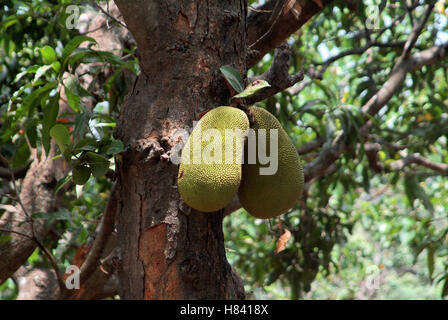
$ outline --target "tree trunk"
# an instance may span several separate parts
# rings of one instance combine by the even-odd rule
[[[128,150],[117,159],[118,182],[120,186],[120,206],[118,216],[118,237],[122,268],[118,271],[120,285],[119,294],[122,299],[244,299],[244,292],[241,281],[226,260],[222,227],[223,212],[203,213],[192,210],[184,204],[177,190],[177,178],[178,166],[169,159],[172,150],[180,141],[175,134],[180,129],[191,131],[194,122],[202,111],[227,104],[230,93],[219,70],[221,66],[229,64],[244,74],[246,70],[246,32],[247,0],[212,1],[169,1],[147,0],[136,1],[115,0],[137,44],[141,73],[121,110],[115,136],[123,141]]]

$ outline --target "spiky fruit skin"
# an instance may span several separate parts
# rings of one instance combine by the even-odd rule
[[[182,152],[181,162],[178,175],[178,189],[183,200],[191,207],[202,212],[213,212],[223,208],[230,202],[238,190],[241,181],[242,171],[241,165],[244,146],[244,133],[249,127],[249,121],[246,114],[237,108],[225,106],[221,106],[211,110],[203,116],[193,130]],[[198,149],[204,156],[204,150],[218,149],[221,145],[221,150],[222,159],[221,163],[205,163],[206,156],[201,159],[200,163],[194,163],[194,155],[198,153]],[[234,146],[230,161],[226,164],[225,151],[226,140],[225,135],[225,129],[240,129],[242,134],[240,138],[233,139]],[[204,132],[208,129],[216,129],[219,133],[221,137],[221,144],[214,138],[206,139]],[[199,144],[200,148],[194,147],[195,142]],[[214,151],[207,154],[215,155]]]
[[[258,156],[255,164],[247,164],[247,146],[245,149],[246,156],[243,166],[243,175],[238,194],[242,206],[254,217],[266,219],[272,218],[284,213],[295,205],[301,195],[304,183],[303,169],[296,148],[279,122],[274,116],[264,109],[256,107],[250,107],[249,109],[255,123],[250,127],[255,130],[258,151],[258,129],[266,129],[266,135],[267,155],[270,154],[270,129],[278,129],[278,168],[275,174],[271,175],[260,175],[259,167],[268,167],[269,165],[261,165],[258,160]]]

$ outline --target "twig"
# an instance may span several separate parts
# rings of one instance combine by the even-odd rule
[[[415,25],[412,30],[410,35],[405,43],[402,55],[399,59],[404,59],[408,57],[412,48],[413,48],[417,40],[429,18],[435,5],[434,1],[433,3],[428,5],[426,9],[423,17],[419,24]]]
[[[118,200],[118,188],[116,183],[112,188],[107,206],[103,216],[101,228],[98,235],[95,240],[92,246],[86,259],[80,268],[80,280],[81,284],[85,282],[95,271],[100,264],[100,259],[106,245],[109,237],[113,231],[115,223],[115,215],[117,210]],[[60,296],[61,299],[66,299],[71,295],[67,292],[63,292]]]
[[[110,15],[110,14],[94,1],[92,1],[92,4],[104,14],[108,17],[114,21],[118,23],[123,27],[127,29],[128,29],[126,25],[114,17]]]
[[[289,1],[283,1],[282,7],[280,9],[273,22],[270,26],[268,30],[259,38],[256,41],[250,45],[249,46],[249,50],[253,49],[256,45],[262,41],[272,30],[275,24],[276,24],[280,17],[286,4]],[[275,12],[276,8],[277,8],[278,2],[277,2],[274,8],[273,12]]]
[[[53,255],[51,253],[38,239],[33,236],[30,236],[21,232],[16,231],[2,228],[0,228],[0,232],[11,233],[16,234],[31,240],[35,242],[37,245],[43,252],[51,264],[57,278],[59,288],[62,292],[65,288],[64,282],[59,271],[59,269]]]
[[[441,163],[437,163],[425,158],[419,154],[415,153],[393,162],[389,165],[392,170],[400,170],[407,166],[411,164],[416,164],[427,168],[440,173],[444,175],[448,175],[448,164]]]
[[[15,178],[14,171],[11,166],[8,160],[1,155],[0,156],[1,162],[8,165],[7,166],[10,172],[11,180],[12,181],[14,190],[16,194],[16,201],[18,202],[22,209],[26,219],[24,220],[30,222],[31,236],[29,236],[23,233],[12,230],[7,230],[10,232],[15,234],[20,235],[34,241],[37,245],[44,253],[44,254],[49,260],[53,268],[58,281],[59,289],[60,287],[61,293],[65,288],[64,283],[59,272],[59,269],[53,256],[49,250],[38,240],[35,234],[34,223],[32,216],[28,212],[20,198],[20,192],[18,189]]]
[[[303,70],[296,74],[289,75],[291,49],[288,44],[284,43],[282,45],[275,49],[274,57],[271,66],[266,72],[259,76],[249,80],[250,83],[256,80],[266,80],[271,86],[262,89],[254,96],[246,98],[243,101],[248,105],[263,100],[276,94],[292,86],[303,79],[304,75]]]

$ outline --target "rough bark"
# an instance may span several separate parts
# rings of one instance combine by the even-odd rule
[[[56,292],[58,286],[54,270],[42,269],[38,268],[30,270],[22,266],[13,276],[13,278],[17,284],[18,288],[18,292],[17,300],[53,300],[55,296],[54,295],[55,290]]]
[[[22,183],[19,196],[20,202],[15,205],[15,210],[5,213],[0,220],[0,229],[3,230],[0,234],[11,235],[12,239],[10,241],[0,244],[0,284],[10,277],[28,258],[38,245],[36,240],[41,241],[44,236],[48,233],[49,228],[44,226],[44,220],[31,220],[32,214],[39,212],[54,212],[57,208],[58,195],[55,195],[53,191],[57,181],[62,178],[67,171],[67,165],[62,163],[62,160],[51,160],[56,154],[56,144],[52,142],[52,147],[48,157],[39,160],[35,159],[32,163]]]
[[[121,299],[224,299],[244,297],[242,284],[226,260],[222,227],[223,212],[203,213],[190,210],[182,201],[177,189],[177,178],[178,166],[169,161],[175,146],[181,141],[175,136],[178,129],[191,130],[193,123],[204,110],[228,103],[229,91],[218,69],[223,65],[230,64],[244,74],[246,70],[246,1],[172,1],[164,2],[152,0],[142,1],[117,0],[116,3],[137,43],[142,73],[122,107],[115,135],[122,140],[127,147],[117,163],[120,189],[118,220],[118,239],[120,250],[121,268],[118,274]]]

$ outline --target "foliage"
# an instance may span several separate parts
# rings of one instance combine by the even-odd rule
[[[82,3],[71,1],[7,1],[0,9],[0,116],[0,153],[14,169],[26,165],[33,159],[29,148],[37,150],[37,157],[48,156],[52,139],[58,144],[60,154],[53,158],[63,157],[71,167],[71,173],[56,183],[55,192],[67,191],[61,211],[49,214],[33,212],[33,219],[43,219],[47,222],[55,225],[54,231],[59,233],[60,241],[51,241],[47,244],[60,264],[67,266],[71,263],[76,250],[82,244],[91,240],[105,206],[111,183],[105,176],[113,167],[113,156],[123,150],[123,143],[112,136],[116,121],[118,104],[122,102],[126,88],[123,76],[124,68],[137,73],[137,60],[130,51],[130,59],[126,60],[109,52],[94,50],[95,40],[79,33],[77,29],[69,29],[65,24],[68,18],[67,6]],[[81,83],[85,75],[100,77],[101,73],[107,77],[101,81],[94,81],[92,86],[85,90]],[[28,260],[31,265],[50,266],[44,256],[40,254]],[[7,181],[1,181],[2,192],[14,192]],[[82,13],[92,11],[91,7],[78,5]],[[11,199],[2,196],[1,204],[11,203]],[[62,109],[61,99],[67,99],[67,107]],[[83,76],[79,70],[89,70]],[[8,290],[10,283],[1,287]],[[83,185],[73,189],[74,184]]]
[[[360,109],[386,81],[415,23],[423,14],[425,1],[416,1],[413,10],[406,10],[404,1],[336,1],[286,41],[294,48],[290,73],[297,73],[301,68],[321,73],[319,77],[306,76],[301,83],[258,104],[268,110],[279,119],[297,147],[319,138],[324,140],[323,149],[341,135],[348,147],[326,174],[309,184],[301,201],[279,220],[266,221],[252,218],[242,209],[225,218],[224,227],[228,259],[241,275],[252,298],[430,298],[448,296],[448,221],[446,200],[448,187],[446,176],[414,164],[394,171],[393,162],[415,153],[437,163],[448,163],[448,61],[430,65],[408,74],[403,86],[374,119],[368,140],[381,146],[376,159],[383,169],[379,172],[374,171],[365,150],[365,137],[359,134],[363,121]],[[70,174],[57,183],[56,190],[66,192],[60,211],[50,215],[35,213],[35,218],[54,223],[60,241],[48,239],[45,244],[52,252],[61,268],[69,265],[80,245],[90,241],[104,209],[111,184],[105,175],[114,168],[112,158],[124,148],[112,135],[120,104],[126,91],[123,70],[139,73],[133,50],[124,52],[131,58],[123,59],[111,53],[95,50],[95,40],[66,27],[68,4],[80,4],[83,11],[97,10],[78,1],[35,0],[31,1],[5,0],[0,9],[0,153],[15,169],[27,165],[31,159],[30,147],[35,147],[39,154],[48,154],[52,141],[58,144],[60,154],[71,166]],[[448,41],[446,0],[438,2],[417,42],[414,52]],[[372,265],[383,278],[380,290],[363,291]],[[11,204],[16,195],[10,182],[1,180],[1,205]],[[0,299],[14,298],[18,291],[11,279],[0,286]],[[273,56],[269,54],[249,71],[249,76],[259,75],[269,68]],[[285,228],[293,234],[284,251],[275,254],[276,242]],[[42,252],[36,250],[27,262],[32,266],[51,267]],[[371,7],[380,9],[379,24],[373,29],[365,29]],[[366,46],[378,42],[358,54],[349,54],[326,64],[329,59],[349,50]],[[87,90],[82,85],[83,75],[78,72],[83,68],[95,80]],[[59,101],[64,92],[69,110],[61,114]],[[317,156],[318,149],[303,156],[304,165]],[[245,88],[236,80],[236,93]],[[253,8],[258,1],[249,1]]]

